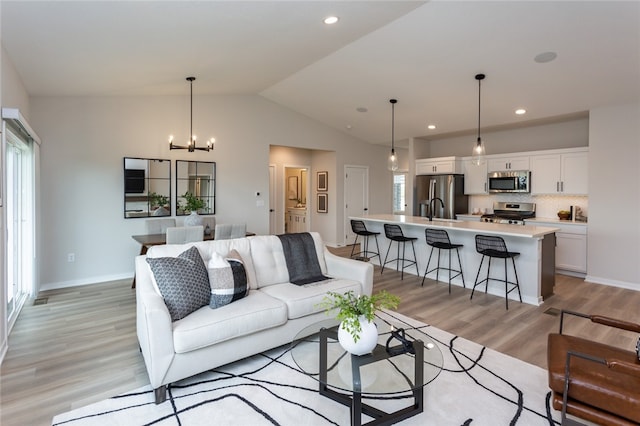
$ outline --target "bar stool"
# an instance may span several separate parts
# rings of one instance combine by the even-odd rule
[[[505,291],[506,309],[508,309],[508,294],[517,288],[520,302],[522,301],[514,258],[521,253],[508,251],[504,239],[501,237],[497,236],[475,235],[476,247],[476,251],[483,255],[476,277],[470,299],[472,299],[476,287],[485,282],[485,292],[486,294],[489,280],[504,281],[505,285]],[[492,258],[500,258],[504,260],[504,280],[489,277]],[[515,278],[515,282],[508,281],[507,268],[507,259],[511,257]],[[485,257],[489,258],[486,278],[478,282],[478,278],[480,274]],[[512,288],[508,289],[510,283]]]
[[[401,278],[402,280],[403,278],[404,269],[412,265],[416,266],[417,275],[419,276],[419,274],[416,257],[414,243],[418,239],[415,237],[405,237],[399,225],[391,224],[384,224],[385,236],[390,240],[388,249],[382,267],[381,274],[383,273],[384,267],[387,263],[396,262],[396,270],[398,270],[399,262],[402,261]],[[405,258],[405,244],[410,241],[411,243],[414,256],[413,261]],[[397,242],[397,258],[387,261],[388,256],[393,242]],[[402,252],[402,257],[400,257],[400,244],[402,244],[403,251]],[[405,262],[407,262],[406,267]]]
[[[381,232],[368,231],[363,221],[359,220],[351,220],[351,226],[352,230],[356,235],[351,251],[350,258],[356,256],[363,260],[367,261],[377,256],[380,257],[379,252],[379,247],[377,237]],[[368,246],[369,237],[371,237],[372,235],[375,239],[376,246],[377,248],[377,252],[369,251]],[[358,252],[354,254],[355,247],[359,236],[362,236],[364,250]]]
[[[426,228],[425,231],[425,235],[427,244],[432,247],[422,282],[422,286],[424,285],[424,281],[428,273],[436,271],[436,281],[439,281],[439,269],[447,270],[449,273],[449,293],[451,293],[451,280],[457,276],[461,276],[464,289],[466,287],[458,249],[464,245],[460,244],[452,244],[449,238],[448,233],[444,230]],[[440,256],[441,250],[445,250],[449,251],[449,255],[448,268],[440,266]],[[437,266],[429,271],[429,267],[434,248],[438,250]],[[457,270],[451,268],[451,264],[452,250],[455,250],[458,258],[459,269]],[[452,275],[453,271],[457,274]]]

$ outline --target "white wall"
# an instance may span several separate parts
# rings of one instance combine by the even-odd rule
[[[590,112],[589,192],[590,204],[588,235],[588,280],[640,290],[640,103],[628,105],[611,106],[595,109]]]
[[[482,139],[485,145],[487,155],[551,149],[582,147],[589,145],[589,118],[579,118],[555,123],[534,125],[506,130],[481,132]],[[416,139],[416,158],[422,158],[452,156],[459,156],[463,157],[471,155],[471,151],[476,142],[477,134],[469,135],[435,139],[429,141]]]
[[[144,219],[123,219],[123,157],[134,157],[210,161],[217,162],[216,221],[245,221],[249,230],[261,234],[268,233],[269,186],[268,173],[270,145],[289,146],[312,150],[323,149],[330,152],[313,152],[312,169],[329,171],[330,213],[311,221],[329,244],[342,244],[343,212],[336,200],[342,200],[341,180],[335,174],[345,163],[368,165],[371,169],[371,188],[383,200],[371,203],[376,212],[390,212],[391,174],[386,169],[387,148],[369,145],[257,96],[194,96],[194,132],[202,138],[216,137],[216,149],[212,152],[169,151],[167,138],[172,133],[178,142],[188,136],[189,106],[187,97],[169,96],[164,97],[36,97],[31,99],[32,124],[44,142],[42,149],[42,228],[39,238],[44,256],[40,266],[42,289],[129,277],[133,275],[133,260],[140,248],[130,236],[144,233]],[[260,192],[265,206],[257,207],[255,193]],[[67,253],[75,253],[75,263],[67,263]],[[310,177],[315,188],[315,173]]]

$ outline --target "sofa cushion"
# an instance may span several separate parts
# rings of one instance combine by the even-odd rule
[[[285,283],[289,281],[289,277],[282,245],[278,237],[274,235],[268,236],[250,237],[252,258],[256,272],[257,284],[257,288],[261,289],[266,286],[281,283]]]
[[[315,313],[323,311],[323,308],[318,306],[328,291],[340,293],[345,293],[351,289],[357,295],[361,295],[361,286],[359,282],[345,279],[327,279],[329,280],[303,285],[299,285],[287,283],[273,285],[260,289],[273,298],[280,300],[286,304],[288,313],[288,319],[294,319],[306,316]]]
[[[207,269],[211,288],[211,297],[209,307],[215,309],[241,299],[247,295],[249,289],[247,283],[246,273],[243,264],[235,250],[232,250],[226,259],[214,252],[207,265]]]
[[[231,304],[213,310],[207,307],[203,307],[184,318],[173,323],[173,332],[174,348],[176,353],[185,353],[221,342],[284,324],[287,320],[287,309],[284,303],[265,294],[261,291],[251,290],[247,296]],[[259,335],[255,338],[260,339]]]
[[[199,252],[194,246],[174,257],[146,258],[152,271],[160,293],[163,298],[171,317],[172,321],[180,320],[201,307],[209,304],[211,293],[207,271]]]

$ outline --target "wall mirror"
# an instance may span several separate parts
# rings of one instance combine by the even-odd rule
[[[216,176],[216,162],[210,162],[190,161],[176,160],[176,215],[188,215],[191,211],[187,202],[189,198],[194,198],[202,201],[203,207],[197,209],[197,213],[205,215],[210,215],[215,214]]]
[[[171,216],[171,161],[160,159],[130,158],[124,157],[124,218]]]

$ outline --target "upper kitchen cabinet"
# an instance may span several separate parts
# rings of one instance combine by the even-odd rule
[[[531,191],[533,195],[540,194],[588,195],[588,150],[581,148],[579,149],[573,149],[558,153],[531,156],[531,162],[532,182]]]
[[[471,159],[466,159],[462,161],[465,179],[464,180],[464,195],[487,194],[487,163],[486,161],[479,165],[474,164]]]
[[[462,169],[461,160],[457,157],[442,157],[438,158],[432,158],[416,160],[416,175],[448,174],[459,174],[463,173]]]
[[[499,171],[514,170],[512,171],[526,170],[530,169],[530,156],[501,156],[487,159],[488,172]]]

